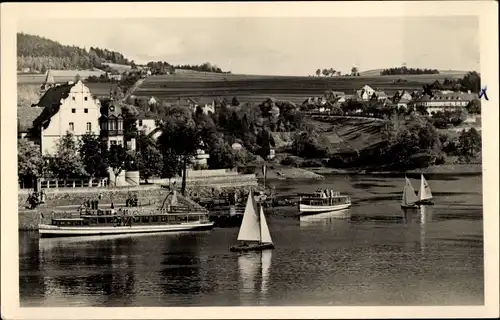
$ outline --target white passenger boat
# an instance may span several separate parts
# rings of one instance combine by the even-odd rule
[[[201,209],[195,209],[184,206],[172,205],[173,204],[165,205],[165,201],[161,208],[135,208],[131,207],[121,208],[117,211],[113,209],[109,210],[86,210],[75,217],[65,218],[52,218],[50,224],[39,224],[39,233],[40,237],[56,237],[79,236],[124,234],[139,233],[150,233],[180,231],[186,231],[205,230],[213,228],[214,223],[209,220],[208,211]],[[177,204],[175,191],[172,195],[172,203]]]
[[[325,190],[323,191],[317,191],[311,195],[304,195],[299,198],[299,214],[304,215],[317,214],[327,212],[331,212],[343,210],[351,207],[351,198],[346,195],[342,195],[338,192],[331,190]]]

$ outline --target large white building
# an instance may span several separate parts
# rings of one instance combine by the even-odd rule
[[[436,92],[432,98],[426,95],[414,102],[416,106],[426,107],[428,114],[430,115],[435,113],[444,111],[446,109],[455,109],[461,107],[466,107],[472,100],[477,99],[477,94],[470,93],[450,92]]]
[[[44,86],[45,92],[38,103],[32,106],[43,108],[42,112],[33,122],[33,134],[40,144],[41,150],[44,155],[54,155],[56,151],[56,142],[69,131],[77,138],[87,133],[91,133],[98,136],[100,132],[99,124],[100,110],[100,105],[99,100],[93,97],[88,87],[79,80],[76,82],[69,82],[64,84]]]

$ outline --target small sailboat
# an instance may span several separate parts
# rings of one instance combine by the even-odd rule
[[[415,193],[415,191],[412,185],[410,180],[405,176],[405,185],[403,191],[401,206],[401,208],[417,208],[420,206],[417,204],[418,198]]]
[[[416,204],[432,205],[435,204],[431,201],[433,198],[432,193],[429,185],[426,180],[422,173],[421,178],[421,184],[419,192],[419,199]]]
[[[245,210],[237,239],[236,240],[244,242],[240,245],[231,247],[229,251],[236,252],[258,250],[273,249],[274,247],[262,206],[260,206],[260,211],[257,215],[255,201],[252,192],[250,192],[248,198]],[[247,242],[254,242],[251,244],[247,244]]]

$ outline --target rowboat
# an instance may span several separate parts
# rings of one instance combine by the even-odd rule
[[[108,210],[96,210],[80,212],[78,216],[63,218],[51,218],[50,224],[39,223],[38,230],[40,237],[59,237],[126,234],[139,233],[147,233],[188,231],[207,230],[213,228],[214,223],[209,220],[208,211],[200,209],[195,209],[185,206],[178,206],[176,191],[168,194],[165,200],[170,197],[170,203],[163,202],[162,207],[149,209],[145,208],[121,208],[116,211],[114,209]]]

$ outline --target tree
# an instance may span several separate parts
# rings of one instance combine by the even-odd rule
[[[18,176],[22,179],[35,179],[41,176],[43,171],[44,161],[39,147],[32,142],[24,139],[18,139]]]
[[[71,132],[67,131],[65,135],[60,138],[56,143],[56,152],[53,158],[52,166],[52,170],[58,178],[65,180],[71,178],[79,178],[86,175],[85,169],[81,159],[78,153],[78,143],[75,137]]]
[[[148,183],[148,178],[155,176],[160,176],[162,172],[163,166],[163,160],[162,155],[155,142],[152,138],[145,135],[141,133],[138,138],[137,143],[137,150],[135,154],[135,160],[137,164],[138,169],[142,178]]]
[[[240,104],[240,103],[235,95],[232,99],[232,103],[231,101],[232,106],[239,106]]]
[[[126,164],[127,154],[124,148],[120,145],[111,145],[108,158],[109,166],[112,170],[114,175],[114,183],[116,187],[116,181],[118,176],[122,171],[125,167]]]
[[[108,162],[108,154],[107,145],[106,141],[102,140],[97,136],[88,133],[83,135],[80,141],[79,151],[83,166],[87,174],[92,178],[102,178],[107,176]]]
[[[181,192],[184,196],[186,187],[186,181],[187,165],[191,162],[192,157],[196,155],[196,151],[199,147],[201,141],[198,129],[189,109],[178,107],[173,107],[168,110],[162,126],[162,133],[158,140],[162,153],[170,158],[174,156],[181,157],[183,174]]]
[[[355,66],[351,68],[351,75],[353,76],[357,76],[359,75],[359,71],[357,67],[355,67]]]
[[[328,76],[329,72],[329,70],[328,69],[324,69],[323,68],[322,73],[325,77]]]
[[[331,77],[335,75],[336,72],[337,71],[332,68],[330,68],[329,71],[329,76]]]
[[[481,114],[481,103],[479,99],[472,99],[474,100],[470,101],[466,107],[467,112],[470,114]]]
[[[321,74],[321,69],[317,69],[316,71],[316,75],[319,77]]]
[[[476,153],[480,151],[482,146],[481,141],[481,136],[475,128],[472,128],[468,130],[463,130],[460,134],[458,138],[458,148],[459,154],[467,158],[475,156]]]
[[[481,80],[480,75],[475,71],[471,71],[473,72],[469,72],[460,80],[460,84],[465,90],[469,90],[478,94],[481,88]]]

